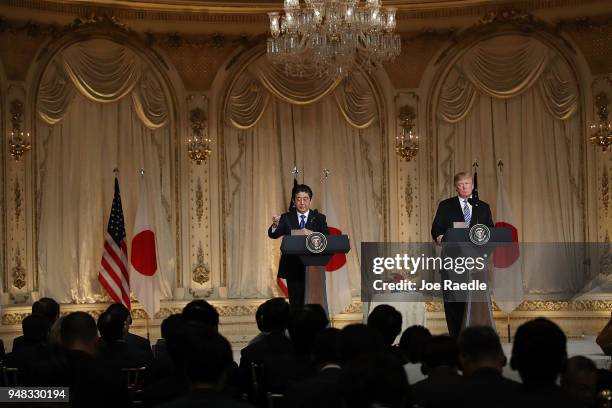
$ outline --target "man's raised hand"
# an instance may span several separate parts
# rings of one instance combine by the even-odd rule
[[[272,223],[275,228],[278,227],[281,216],[279,215],[273,215],[272,218]]]

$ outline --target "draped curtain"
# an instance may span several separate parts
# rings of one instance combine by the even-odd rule
[[[499,173],[497,163],[502,159],[504,183],[508,191],[521,242],[560,242],[564,252],[556,255],[555,264],[548,256],[533,254],[523,257],[523,282],[528,293],[567,293],[579,290],[585,281],[584,268],[569,242],[584,242],[583,195],[581,169],[583,142],[578,102],[579,96],[576,82],[567,63],[558,53],[533,38],[517,35],[505,35],[478,43],[464,54],[451,69],[442,86],[438,102],[438,110],[436,152],[438,174],[437,197],[443,199],[454,194],[452,179],[455,172],[470,170],[474,160],[478,159],[478,185],[481,198],[492,204],[493,217],[498,205],[495,201]],[[571,269],[564,266],[573,263]]]
[[[41,292],[62,302],[84,303],[108,300],[108,296],[98,283],[97,278],[113,194],[114,167],[118,167],[122,202],[127,234],[128,254],[138,199],[141,167],[150,186],[154,228],[156,233],[159,267],[157,277],[163,297],[170,297],[175,273],[175,246],[172,229],[170,145],[171,135],[168,123],[168,109],[162,88],[143,60],[127,47],[107,40],[92,40],[75,44],[57,55],[43,75],[37,100],[37,162],[38,266]]]
[[[338,218],[336,226],[351,237],[353,249],[347,258],[352,288],[359,288],[359,241],[382,241],[383,181],[382,138],[373,91],[364,76],[356,74],[346,80],[330,80],[314,78],[297,79],[285,76],[283,72],[260,58],[239,76],[231,90],[226,112],[227,123],[224,132],[226,212],[226,263],[228,279],[228,296],[233,297],[268,297],[273,293],[278,265],[280,241],[268,239],[265,232],[271,223],[271,215],[286,212],[293,183],[292,169],[296,164],[300,171],[298,180],[310,185],[314,192],[312,207],[324,212],[325,195],[329,194]],[[329,179],[323,181],[323,168],[330,169]]]

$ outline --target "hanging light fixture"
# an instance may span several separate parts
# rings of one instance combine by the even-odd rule
[[[397,154],[404,160],[408,162],[412,160],[417,155],[419,148],[419,140],[418,136],[414,130],[416,115],[413,107],[406,105],[401,108],[398,116],[400,123],[400,132],[396,139],[396,144],[395,149]]]
[[[211,141],[208,137],[207,127],[207,123],[204,112],[199,107],[190,111],[190,123],[192,131],[192,136],[187,140],[189,158],[198,165],[206,161],[212,152],[211,146]]]
[[[590,127],[593,133],[589,140],[595,145],[602,148],[602,151],[606,152],[612,143],[612,123],[609,119],[609,109],[608,111],[609,102],[607,94],[601,91],[596,97],[596,103],[598,110],[599,121],[596,123],[591,125]]]
[[[23,112],[23,103],[16,99],[11,102],[11,106],[10,110],[12,127],[9,137],[9,142],[10,152],[15,161],[19,161],[23,154],[31,149],[30,136],[29,132],[22,131],[21,127]]]
[[[396,27],[396,8],[383,8],[378,0],[366,0],[364,4],[357,0],[305,0],[302,5],[299,0],[284,0],[284,13],[274,12],[269,13],[271,37],[267,40],[267,54],[273,63],[284,66],[287,74],[293,76],[304,76],[313,72],[318,76],[345,76],[355,64],[359,64],[369,70],[395,58],[401,53],[401,39],[394,31]]]

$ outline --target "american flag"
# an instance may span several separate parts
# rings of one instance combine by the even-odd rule
[[[127,255],[127,249],[125,241],[126,234],[119,187],[119,183],[117,178],[115,178],[114,195],[107,231],[105,238],[103,254],[99,271],[98,279],[101,284],[116,303],[121,303],[131,310],[130,297],[130,292]]]

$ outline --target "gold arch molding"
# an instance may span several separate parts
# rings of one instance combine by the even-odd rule
[[[148,63],[163,89],[166,97],[169,102],[170,122],[172,137],[172,146],[171,171],[173,175],[173,197],[175,206],[176,250],[176,283],[179,288],[182,284],[181,247],[181,223],[180,186],[181,168],[179,164],[181,141],[180,135],[184,119],[179,112],[180,103],[176,88],[171,85],[181,83],[178,74],[172,65],[167,63],[159,51],[146,45],[136,34],[121,26],[104,19],[79,26],[52,40],[41,48],[36,56],[35,61],[28,76],[28,82],[35,85],[29,88],[26,97],[28,106],[36,106],[37,97],[42,77],[47,68],[55,55],[70,46],[79,42],[94,39],[102,39],[129,46],[133,51]],[[37,150],[36,135],[32,139],[32,154],[30,162],[32,178],[30,184],[33,192],[37,193],[38,169],[36,165]],[[31,257],[34,266],[32,288],[38,290],[38,240],[33,237],[33,253]],[[39,219],[37,205],[34,205],[33,216],[33,223],[34,237],[38,237]],[[30,123],[36,123],[36,109],[32,109],[28,112]]]

